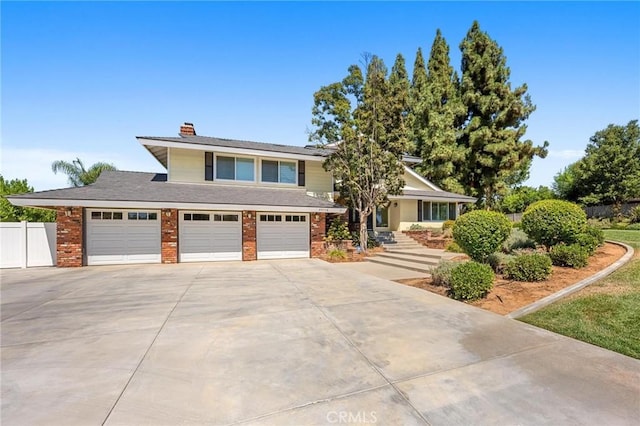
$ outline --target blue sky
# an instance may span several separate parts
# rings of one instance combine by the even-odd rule
[[[51,161],[79,157],[88,164],[104,160],[126,170],[163,171],[162,167],[134,140],[136,135],[175,136],[182,121],[192,121],[200,135],[298,145],[306,145],[314,92],[324,85],[343,79],[350,64],[357,63],[363,51],[378,54],[390,68],[397,53],[404,54],[410,73],[418,46],[428,55],[437,27],[441,29],[451,48],[452,65],[460,67],[459,44],[475,19],[504,49],[511,72],[512,88],[526,82],[537,110],[528,121],[527,137],[540,145],[545,139],[551,143],[548,159],[534,161],[528,185],[551,184],[554,174],[581,156],[590,136],[610,123],[623,124],[640,116],[640,4],[603,2],[449,3],[416,2],[398,3],[269,3],[169,2],[41,3],[1,2],[1,91],[2,147],[1,170],[5,178],[25,178],[38,190],[67,186],[65,176],[51,173]]]

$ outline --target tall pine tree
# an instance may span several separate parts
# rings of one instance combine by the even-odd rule
[[[427,67],[428,71],[423,98],[424,109],[423,113],[426,119],[425,137],[420,154],[423,161],[419,169],[423,175],[447,191],[461,192],[464,190],[459,180],[460,169],[466,157],[465,148],[459,145],[456,132],[464,117],[465,111],[458,94],[458,77],[450,63],[449,47],[438,28],[432,47]]]
[[[427,137],[426,132],[427,124],[425,95],[426,91],[427,75],[425,64],[421,48],[418,48],[414,62],[413,73],[409,95],[409,135],[411,143],[410,148],[410,153],[420,156],[424,144]]]
[[[525,164],[534,156],[546,157],[548,142],[541,147],[534,147],[531,140],[521,140],[527,130],[524,122],[535,109],[527,92],[526,83],[512,90],[509,80],[510,71],[506,64],[506,58],[501,47],[484,32],[480,28],[478,22],[474,22],[460,46],[462,53],[462,78],[460,88],[461,98],[466,110],[466,120],[459,136],[459,143],[467,149],[468,153],[463,173],[462,182],[468,194],[475,196],[488,208],[492,208],[498,195],[504,192],[507,186],[506,181],[514,171],[522,170]]]

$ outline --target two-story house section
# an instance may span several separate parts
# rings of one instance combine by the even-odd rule
[[[342,214],[347,209],[333,202],[333,178],[321,167],[327,153],[317,149],[197,136],[192,124],[186,123],[181,127],[179,137],[137,137],[138,141],[166,168],[167,173],[149,173],[118,171],[103,172],[94,184],[82,187],[45,191],[9,197],[15,205],[57,208],[57,266],[73,266],[136,263],[161,263],[313,257],[322,254],[327,213]]]
[[[166,173],[151,173],[120,171],[104,171],[94,184],[82,187],[44,191],[7,197],[14,205],[53,208],[57,211],[57,266],[71,266],[140,263],[163,263],[315,257],[323,253],[327,214],[344,214],[347,208],[335,203],[333,175],[323,169],[322,164],[331,151],[310,147],[292,146],[198,136],[192,124],[184,123],[178,137],[138,136],[137,140],[166,169]],[[439,228],[444,220],[457,218],[461,204],[476,201],[471,197],[445,192],[409,168],[420,159],[405,157],[405,186],[401,195],[392,196],[387,206],[378,208],[370,218],[370,229],[377,231],[405,230],[415,223]]]

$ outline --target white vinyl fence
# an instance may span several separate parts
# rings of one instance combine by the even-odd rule
[[[52,266],[56,264],[56,223],[32,223],[24,222],[4,222],[0,223],[0,268],[21,268],[41,266]]]

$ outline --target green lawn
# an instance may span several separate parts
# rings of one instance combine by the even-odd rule
[[[640,359],[640,259],[636,257],[621,269],[593,286],[598,286],[599,293],[574,297],[557,303],[520,319],[525,322],[633,357]],[[624,230],[605,230],[606,239],[621,241],[633,246],[636,250],[640,249],[640,231]]]
[[[630,245],[636,249],[640,249],[640,230],[604,230],[605,238],[609,240],[620,241],[626,243]]]

